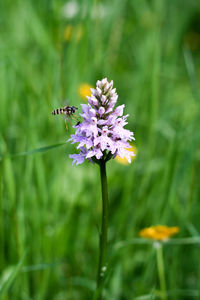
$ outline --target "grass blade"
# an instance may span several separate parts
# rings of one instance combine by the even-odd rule
[[[14,158],[24,156],[31,155],[37,153],[45,152],[53,149],[64,145],[65,143],[66,145],[66,142],[63,142],[59,143],[43,147],[32,150],[19,153],[13,154],[7,154],[3,156],[0,156],[0,162],[3,158],[7,157]]]
[[[21,269],[22,266],[26,255],[26,251],[22,256],[22,257],[16,266],[10,266],[4,270],[4,271],[0,279],[0,299],[5,295],[18,274]]]

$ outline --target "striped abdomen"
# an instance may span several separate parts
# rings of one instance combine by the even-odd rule
[[[62,108],[58,108],[56,109],[51,113],[54,115],[63,114],[64,113],[64,109]]]

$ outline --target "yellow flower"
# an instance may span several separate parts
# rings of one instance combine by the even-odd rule
[[[93,86],[86,83],[84,83],[80,85],[78,89],[78,92],[80,96],[83,100],[87,101],[86,95],[87,96],[91,96],[91,92],[90,89],[94,87]]]
[[[127,159],[126,158],[122,158],[117,155],[115,158],[116,161],[121,164],[125,165],[129,165],[129,163]],[[135,156],[132,156],[131,158],[132,162],[134,160],[137,154],[137,148],[133,145],[131,145],[131,148],[125,148],[129,151],[133,151],[135,155]]]
[[[156,225],[158,226],[154,226],[146,228],[145,228],[139,232],[139,235],[142,237],[156,240],[163,241],[168,239],[175,234],[179,232],[179,227],[171,227],[160,225]]]
[[[67,25],[64,30],[64,37],[65,41],[69,42],[71,39],[73,27],[72,25]]]
[[[83,29],[81,25],[74,26],[70,24],[66,26],[64,30],[64,39],[67,43],[68,42],[73,39],[74,39],[75,42],[79,42],[83,34]]]
[[[75,33],[75,41],[78,42],[79,42],[81,38],[83,35],[83,27],[81,25],[77,25],[79,26],[76,26]]]

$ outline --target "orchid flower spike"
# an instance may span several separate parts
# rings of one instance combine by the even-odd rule
[[[128,115],[123,116],[123,112],[125,105],[122,105],[115,107],[118,97],[116,90],[113,86],[113,81],[108,82],[107,78],[105,78],[100,81],[98,80],[96,84],[96,89],[91,88],[91,95],[88,99],[88,104],[82,104],[82,114],[80,114],[83,120],[73,127],[77,129],[75,133],[69,140],[73,143],[79,143],[77,147],[81,152],[78,154],[71,154],[69,158],[73,158],[73,163],[79,164],[83,163],[85,159],[99,164],[100,160],[107,161],[117,155],[122,158],[126,158],[131,163],[131,156],[136,155],[131,151],[127,149],[131,148],[130,141],[135,140],[133,132],[126,129],[124,127],[127,123],[127,119]]]

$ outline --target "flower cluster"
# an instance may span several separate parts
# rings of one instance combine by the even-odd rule
[[[113,158],[117,155],[122,158],[126,157],[128,161],[131,162],[131,156],[135,156],[134,152],[127,150],[131,147],[129,142],[135,139],[132,132],[124,128],[128,115],[123,116],[123,112],[125,105],[122,105],[115,107],[118,97],[116,90],[113,86],[113,81],[108,82],[106,78],[96,82],[96,89],[91,88],[91,95],[88,99],[88,104],[82,104],[82,114],[79,115],[84,119],[75,126],[76,130],[75,134],[71,136],[70,140],[73,143],[79,143],[76,149],[80,149],[80,153],[70,155],[70,158],[74,159],[73,163],[79,164],[83,163],[85,159],[98,163],[100,159],[106,161]]]

